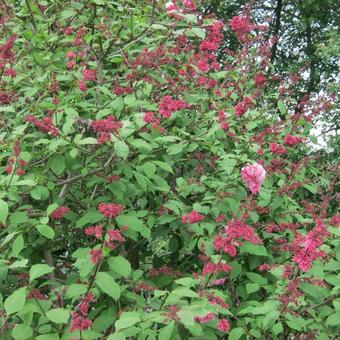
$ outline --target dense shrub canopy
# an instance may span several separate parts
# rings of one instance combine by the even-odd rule
[[[270,52],[275,39],[268,38],[267,24],[252,22],[250,7],[229,22],[222,22],[212,15],[204,16],[192,0],[160,3],[159,1],[93,1],[7,2],[1,4],[0,78],[1,152],[0,156],[1,330],[4,339],[116,339],[303,339],[329,339],[337,337],[340,317],[339,276],[339,217],[336,213],[337,165],[322,164],[313,148],[314,138],[309,135],[317,117],[332,108],[331,98],[312,97],[297,103],[294,98],[297,79],[276,74],[270,62]],[[235,35],[242,47],[236,52],[221,47],[225,32]]]

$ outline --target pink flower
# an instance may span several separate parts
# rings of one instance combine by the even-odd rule
[[[116,120],[116,118],[114,115],[110,115],[105,119],[96,120],[92,122],[92,129],[97,133],[99,133],[99,137],[98,142],[101,144],[111,140],[111,138],[110,134],[119,132],[123,125],[123,123]]]
[[[249,16],[235,16],[231,19],[230,24],[231,28],[236,34],[238,38],[241,42],[243,42],[247,41],[248,37],[247,36],[250,32],[252,28],[252,26],[250,22]]]
[[[114,218],[121,214],[124,209],[124,206],[119,204],[113,203],[100,203],[98,208],[100,213],[106,218]]]
[[[76,58],[76,54],[72,51],[68,51],[67,54],[67,58],[70,59],[75,59]]]
[[[285,137],[284,142],[285,144],[289,146],[293,146],[297,144],[302,142],[303,140],[303,138],[298,136],[293,136],[290,134],[289,134]]]
[[[90,251],[91,259],[92,263],[97,264],[103,260],[103,254],[101,249],[94,249]]]
[[[181,219],[183,223],[187,223],[191,224],[198,223],[204,220],[205,216],[201,215],[201,214],[194,210],[187,215],[183,215]]]
[[[235,113],[237,116],[241,116],[248,111],[249,108],[253,105],[253,101],[250,98],[246,97],[244,99],[235,106]]]
[[[59,131],[54,125],[53,121],[51,117],[45,117],[41,120],[39,120],[35,117],[32,115],[27,115],[25,118],[26,121],[33,124],[37,127],[42,131],[49,134],[54,137],[56,137],[59,135]]]
[[[176,100],[174,99],[170,96],[164,96],[159,106],[160,108],[159,110],[161,115],[165,118],[169,118],[173,112],[188,108],[190,107],[190,104],[189,104],[182,100]]]
[[[267,83],[267,79],[266,76],[261,73],[258,73],[255,77],[255,82],[257,87],[261,88],[262,87]]]
[[[216,315],[212,313],[208,313],[208,314],[202,317],[196,316],[194,317],[195,321],[199,322],[200,323],[206,323],[215,319]]]
[[[78,310],[74,312],[73,311],[72,318],[71,326],[70,328],[71,332],[75,332],[77,330],[86,330],[92,327],[92,321],[87,318],[90,306],[90,303],[94,301],[94,297],[92,293],[88,293],[88,294],[83,300],[80,304]]]
[[[85,69],[83,73],[84,80],[87,81],[96,81],[96,70],[90,69]]]
[[[229,264],[221,263],[217,264],[210,262],[209,262],[204,265],[204,267],[202,273],[203,276],[207,276],[209,274],[215,274],[221,272],[229,272],[233,269],[232,268]]]
[[[261,266],[260,265],[258,269],[260,270],[258,271],[267,271],[271,269],[270,265],[269,265],[265,263],[263,264]]]
[[[228,333],[230,330],[230,324],[228,320],[224,318],[220,320],[217,326],[220,331]]]
[[[237,248],[241,243],[241,239],[255,244],[260,244],[261,240],[260,239],[252,227],[241,220],[233,220],[224,228],[224,232],[220,233],[215,237],[214,242],[214,249],[217,251],[222,251],[229,254],[231,256],[236,256],[237,252]]]
[[[143,118],[144,122],[149,123],[150,123],[154,122],[155,118],[155,113],[151,111],[152,112],[145,112]]]
[[[100,225],[96,226],[91,226],[85,229],[85,234],[88,236],[94,236],[98,239],[101,239],[103,234],[103,227]]]
[[[253,194],[257,194],[259,192],[262,185],[265,179],[266,173],[265,169],[260,164],[256,163],[254,163],[254,164],[243,167],[241,171],[242,177],[246,185]]]
[[[62,206],[58,208],[52,212],[51,217],[52,218],[56,220],[62,219],[70,210],[69,208],[65,206]]]
[[[87,87],[85,81],[81,80],[78,81],[78,85],[79,89],[83,92],[86,92],[87,91]]]
[[[276,143],[271,143],[269,147],[271,152],[278,155],[281,154],[286,154],[287,151],[285,147]]]

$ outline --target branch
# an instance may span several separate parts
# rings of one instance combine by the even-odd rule
[[[273,34],[277,39],[278,37],[278,35],[280,30],[281,20],[281,16],[283,4],[283,1],[281,0],[277,0],[277,3],[275,11],[275,24]],[[273,63],[275,59],[277,50],[278,42],[278,40],[276,40],[273,45],[272,47],[271,54],[271,60],[270,58],[271,63]]]
[[[31,8],[28,0],[25,0],[25,2],[28,8],[30,14],[31,20],[34,30],[35,31],[37,30],[36,25],[36,24],[33,12]]]

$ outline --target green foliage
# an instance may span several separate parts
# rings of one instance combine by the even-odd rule
[[[313,102],[306,102],[306,111],[294,116],[297,103],[292,86],[283,89],[277,79],[268,77],[269,62],[264,32],[249,31],[242,44],[234,33],[226,24],[222,31],[235,42],[235,54],[216,52],[209,43],[222,43],[220,23],[192,9],[169,14],[161,1],[142,1],[137,6],[135,1],[64,1],[11,1],[1,4],[0,62],[6,60],[0,71],[0,288],[1,335],[3,339],[104,339],[113,340],[136,339],[240,339],[335,338],[338,332],[340,307],[339,290],[340,249],[334,168],[317,156],[309,141],[313,123]],[[264,166],[265,178],[256,192],[246,181],[242,169],[253,164]],[[260,72],[267,75],[265,85],[255,81]],[[240,11],[239,3],[230,1],[233,11]],[[240,103],[248,107],[239,115]],[[95,70],[95,79],[89,74],[84,70]],[[288,136],[299,140],[290,144]],[[275,144],[286,151],[275,151]]]

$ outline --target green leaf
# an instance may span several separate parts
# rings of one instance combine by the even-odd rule
[[[0,201],[0,223],[5,224],[7,219],[9,210],[8,208],[8,204],[4,201],[1,198]]]
[[[182,288],[178,288],[172,291],[172,294],[174,294],[181,297],[198,297],[198,295],[195,291],[188,289],[190,288],[180,287]]]
[[[35,338],[35,340],[60,340],[59,335],[55,333],[50,333],[48,334],[40,335]]]
[[[152,151],[152,147],[150,143],[147,142],[142,139],[137,139],[131,142],[131,143],[140,153],[147,154]]]
[[[76,144],[81,145],[89,145],[98,144],[98,142],[96,138],[91,137],[87,137],[87,138],[82,139]]]
[[[281,322],[277,323],[273,326],[271,330],[274,335],[276,336],[281,333],[283,332],[283,327]]]
[[[194,27],[196,28],[189,29],[186,31],[186,35],[189,36],[196,36],[202,39],[205,39],[205,34],[206,36],[205,30],[202,28]]]
[[[340,325],[340,312],[337,312],[329,316],[328,317],[326,321],[326,325],[333,326],[335,326]]]
[[[126,340],[126,335],[125,337],[124,333],[116,333],[109,335],[110,336],[106,339],[109,340]]]
[[[46,200],[49,196],[49,192],[47,188],[43,186],[38,186],[31,190],[31,196],[36,200]]]
[[[105,272],[98,272],[96,276],[96,280],[95,281],[99,288],[104,292],[113,298],[117,301],[119,298],[121,293],[119,285],[118,285],[110,275]]]
[[[27,266],[28,260],[29,259],[21,259],[23,260],[18,260],[13,263],[9,266],[10,269],[23,268]]]
[[[116,153],[118,157],[122,158],[125,160],[126,160],[129,154],[129,148],[127,144],[123,141],[117,139],[114,143],[114,148]]]
[[[267,251],[265,247],[261,245],[258,245],[250,243],[247,243],[242,246],[241,247],[242,250],[247,253],[255,255],[264,256],[268,256],[268,255]]]
[[[19,234],[13,243],[12,250],[13,248],[13,254],[15,255],[19,255],[19,254],[22,250],[24,247],[24,239],[22,235],[23,234]]]
[[[21,180],[13,184],[13,185],[18,186],[28,186],[32,187],[36,185],[37,184],[34,180],[30,179],[25,179],[27,180]]]
[[[279,99],[277,106],[278,104],[278,108],[281,114],[286,114],[287,110],[286,105],[280,100]]]
[[[317,185],[313,184],[305,184],[304,187],[305,188],[311,192],[312,194],[316,194],[318,190]]]
[[[47,216],[49,216],[52,212],[58,208],[58,204],[56,203],[52,203],[54,204],[49,205],[46,211]]]
[[[256,283],[261,286],[268,284],[267,279],[266,279],[259,274],[251,272],[247,272],[246,275],[250,280]]]
[[[98,222],[102,220],[103,218],[102,214],[101,214],[97,211],[88,211],[77,221],[76,226],[77,228],[82,227],[87,224],[97,223]]]
[[[166,340],[170,340],[172,336],[173,331],[175,326],[175,322],[173,321],[171,321],[168,325],[160,329],[159,334],[159,339]]]
[[[165,171],[171,173],[173,173],[173,170],[170,165],[164,162],[158,161],[153,162],[156,164]]]
[[[16,324],[11,334],[13,339],[16,340],[21,340],[32,339],[33,332],[33,328],[26,324]]]
[[[55,174],[60,175],[64,172],[65,168],[65,157],[61,155],[57,155],[57,156],[53,158],[50,164],[50,166],[52,170]]]
[[[141,318],[139,314],[134,312],[125,312],[121,314],[120,319],[115,322],[115,328],[118,330],[127,328],[132,326],[141,321]]]
[[[131,266],[128,260],[121,256],[116,256],[118,257],[111,257],[108,259],[108,263],[111,269],[113,270],[120,275],[126,278],[128,277],[131,271]]]
[[[148,177],[151,178],[152,178],[152,177],[155,173],[157,169],[154,163],[150,162],[147,162],[142,165],[143,170]]]
[[[142,175],[137,172],[134,172],[134,177],[136,178],[137,182],[143,190],[145,193],[147,190],[147,184],[146,177]]]
[[[247,294],[250,294],[255,292],[259,290],[260,288],[260,286],[258,284],[254,283],[248,283],[247,282],[246,287]]]
[[[32,266],[29,273],[30,278],[30,282],[31,282],[37,278],[38,278],[53,271],[53,268],[46,264],[36,264]]]
[[[276,310],[274,310],[266,314],[266,315],[263,320],[263,326],[268,329],[269,328],[271,328],[278,319],[280,316],[280,312]]]
[[[241,337],[244,333],[244,329],[241,327],[236,327],[231,330],[229,335],[228,340],[237,340],[241,338]]]
[[[323,287],[321,287],[305,282],[301,284],[301,288],[304,292],[313,297],[320,298],[327,298],[329,295],[329,290]]]
[[[19,311],[24,307],[26,299],[26,294],[27,292],[25,287],[21,288],[20,288],[14,292],[9,296],[7,298],[4,303],[4,307],[7,314],[9,315],[15,313]]]
[[[52,309],[47,312],[46,313],[47,318],[51,321],[55,323],[66,323],[68,320],[70,316],[70,312],[68,310],[61,308],[55,308],[57,309]]]
[[[36,228],[42,236],[43,236],[49,239],[53,239],[55,235],[55,233],[53,229],[49,226],[47,225],[37,225]]]
[[[135,216],[127,215],[121,215],[115,218],[120,227],[127,225],[130,229],[138,232],[143,236],[147,238],[149,238],[151,234],[151,233],[150,229],[146,227],[142,221]]]
[[[183,151],[184,147],[184,145],[180,143],[176,144],[174,144],[168,147],[167,150],[167,154],[170,155],[174,155],[179,153]]]

